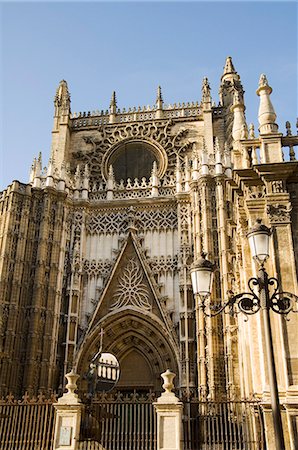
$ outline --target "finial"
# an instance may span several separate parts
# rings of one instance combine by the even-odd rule
[[[203,78],[202,87],[202,100],[204,103],[208,103],[211,102],[211,96],[210,91],[211,93],[210,85],[207,77],[205,77]]]
[[[61,80],[57,89],[54,101],[55,109],[55,115],[66,115],[70,113],[70,102],[71,104],[70,95],[67,83],[65,80]]]
[[[260,133],[265,133],[263,134],[272,133],[276,133],[278,130],[278,126],[275,122],[276,118],[276,114],[270,98],[270,94],[272,93],[272,89],[269,85],[267,78],[265,74],[261,74],[259,81],[259,86],[256,92],[260,99],[259,112],[258,110],[259,129]]]
[[[113,91],[110,104],[110,111],[109,122],[111,123],[115,123],[116,120],[117,106],[116,94],[115,91]]]
[[[117,106],[116,93],[117,92],[113,91],[110,104],[110,108],[112,108],[114,106],[116,107]]]
[[[163,99],[162,95],[161,88],[162,87],[158,86],[157,93],[156,104],[157,114],[156,118],[162,118],[163,114],[162,110],[163,108]]]
[[[113,179],[114,179],[114,172],[112,164],[111,166],[110,164],[108,174],[108,178]]]
[[[85,164],[84,168],[84,172],[83,174],[85,178],[89,178],[90,175],[89,168],[88,164]]]
[[[224,67],[224,71],[223,73],[224,75],[232,73],[236,73],[232,60],[232,57],[230,56],[229,55],[226,59],[225,65]]]
[[[157,165],[156,161],[153,161],[152,172],[152,176],[155,175],[157,175]]]
[[[161,86],[159,84],[157,91],[157,97],[156,102],[160,101],[163,102],[163,99],[161,90]]]
[[[259,87],[268,86],[269,86],[267,78],[265,74],[261,74],[260,76],[259,83]]]
[[[249,139],[255,139],[255,137],[254,124],[252,123],[250,123],[249,128]]]
[[[291,136],[292,134],[291,129],[291,125],[289,121],[286,121],[285,127],[286,125],[286,131],[287,129],[286,134],[287,136]]]

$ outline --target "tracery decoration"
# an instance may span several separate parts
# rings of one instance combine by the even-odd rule
[[[99,211],[87,217],[86,222],[86,229],[89,234],[98,234],[102,233],[106,234],[111,233],[109,234],[125,232],[127,228],[127,209],[112,212],[111,210]],[[156,230],[177,229],[177,213],[174,207],[168,207],[170,206],[157,209],[150,208],[146,210],[141,210],[135,209],[135,218],[138,222],[140,231],[145,231],[149,229]]]
[[[106,260],[101,259],[97,260],[93,259],[94,260],[89,260],[85,259],[83,262],[83,272],[89,277],[93,277],[98,276],[107,277],[110,273],[112,266],[112,261],[105,259]]]
[[[166,122],[162,121],[139,123],[123,124],[116,126],[103,126],[99,127],[97,136],[84,135],[83,139],[86,144],[91,144],[92,148],[88,151],[82,151],[80,150],[72,154],[78,164],[88,164],[91,176],[91,182],[95,181],[101,178],[102,165],[105,164],[105,173],[107,174],[109,156],[120,143],[129,140],[143,140],[150,143],[162,153],[164,158],[168,158],[168,170],[173,171],[175,166],[177,155],[181,155],[193,144],[186,139],[188,131],[186,128],[181,128],[175,133],[170,132],[175,122],[171,119]]]
[[[176,255],[173,256],[169,255],[167,257],[163,256],[150,258],[148,261],[150,267],[153,273],[154,274],[158,274],[170,272],[174,273],[178,271],[178,256]]]
[[[128,262],[118,280],[118,285],[113,296],[114,302],[109,309],[113,310],[118,309],[130,305],[141,309],[150,310],[151,308],[148,289],[146,285],[143,281],[144,274],[140,265],[136,259],[132,257]]]

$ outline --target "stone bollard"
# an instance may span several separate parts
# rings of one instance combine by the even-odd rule
[[[66,386],[67,390],[54,406],[56,411],[56,416],[54,440],[54,450],[77,450],[79,447],[79,440],[81,416],[83,405],[75,391],[78,388],[76,383],[79,375],[72,371],[65,375],[68,382]]]
[[[154,404],[157,415],[157,450],[182,450],[183,447],[182,442],[182,415],[183,403],[179,401],[179,400],[172,391],[173,387],[174,387],[173,380],[176,375],[168,369],[161,376],[164,381],[163,387],[165,391],[161,395]]]

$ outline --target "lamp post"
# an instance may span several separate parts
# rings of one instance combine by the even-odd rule
[[[275,366],[272,333],[270,319],[270,308],[273,312],[286,316],[292,311],[297,313],[298,297],[292,293],[279,291],[279,281],[273,277],[269,277],[265,269],[264,264],[269,256],[269,238],[271,234],[271,230],[262,223],[260,219],[257,219],[255,226],[250,230],[247,236],[253,258],[258,262],[259,266],[258,276],[250,278],[248,282],[249,291],[231,296],[225,303],[210,303],[210,298],[212,287],[214,265],[206,259],[206,254],[202,253],[201,258],[193,264],[191,271],[191,276],[194,295],[199,301],[199,306],[203,311],[206,316],[214,316],[227,311],[231,315],[237,314],[241,312],[245,314],[247,320],[249,315],[256,314],[260,309],[263,316],[267,363],[268,368],[273,420],[276,445],[276,450],[284,450],[285,448],[281,417],[279,401],[277,379]]]

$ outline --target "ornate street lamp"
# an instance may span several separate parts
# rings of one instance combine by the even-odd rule
[[[249,291],[231,296],[227,301],[222,304],[214,304],[210,303],[214,265],[206,259],[206,254],[202,254],[200,259],[192,265],[191,276],[194,294],[199,303],[199,308],[201,308],[206,316],[212,317],[227,311],[232,316],[241,312],[246,316],[245,320],[248,320],[248,316],[256,313],[261,309],[263,316],[267,360],[272,408],[272,413],[275,433],[276,447],[277,450],[284,450],[285,448],[280,409],[273,346],[272,333],[269,313],[270,309],[274,312],[282,315],[286,318],[290,311],[298,313],[298,297],[292,293],[279,291],[279,281],[273,277],[269,277],[263,265],[269,256],[269,242],[271,230],[262,223],[260,219],[257,219],[255,226],[250,230],[247,236],[249,241],[251,252],[254,259],[258,262],[259,266],[258,276],[250,278],[248,282]]]

